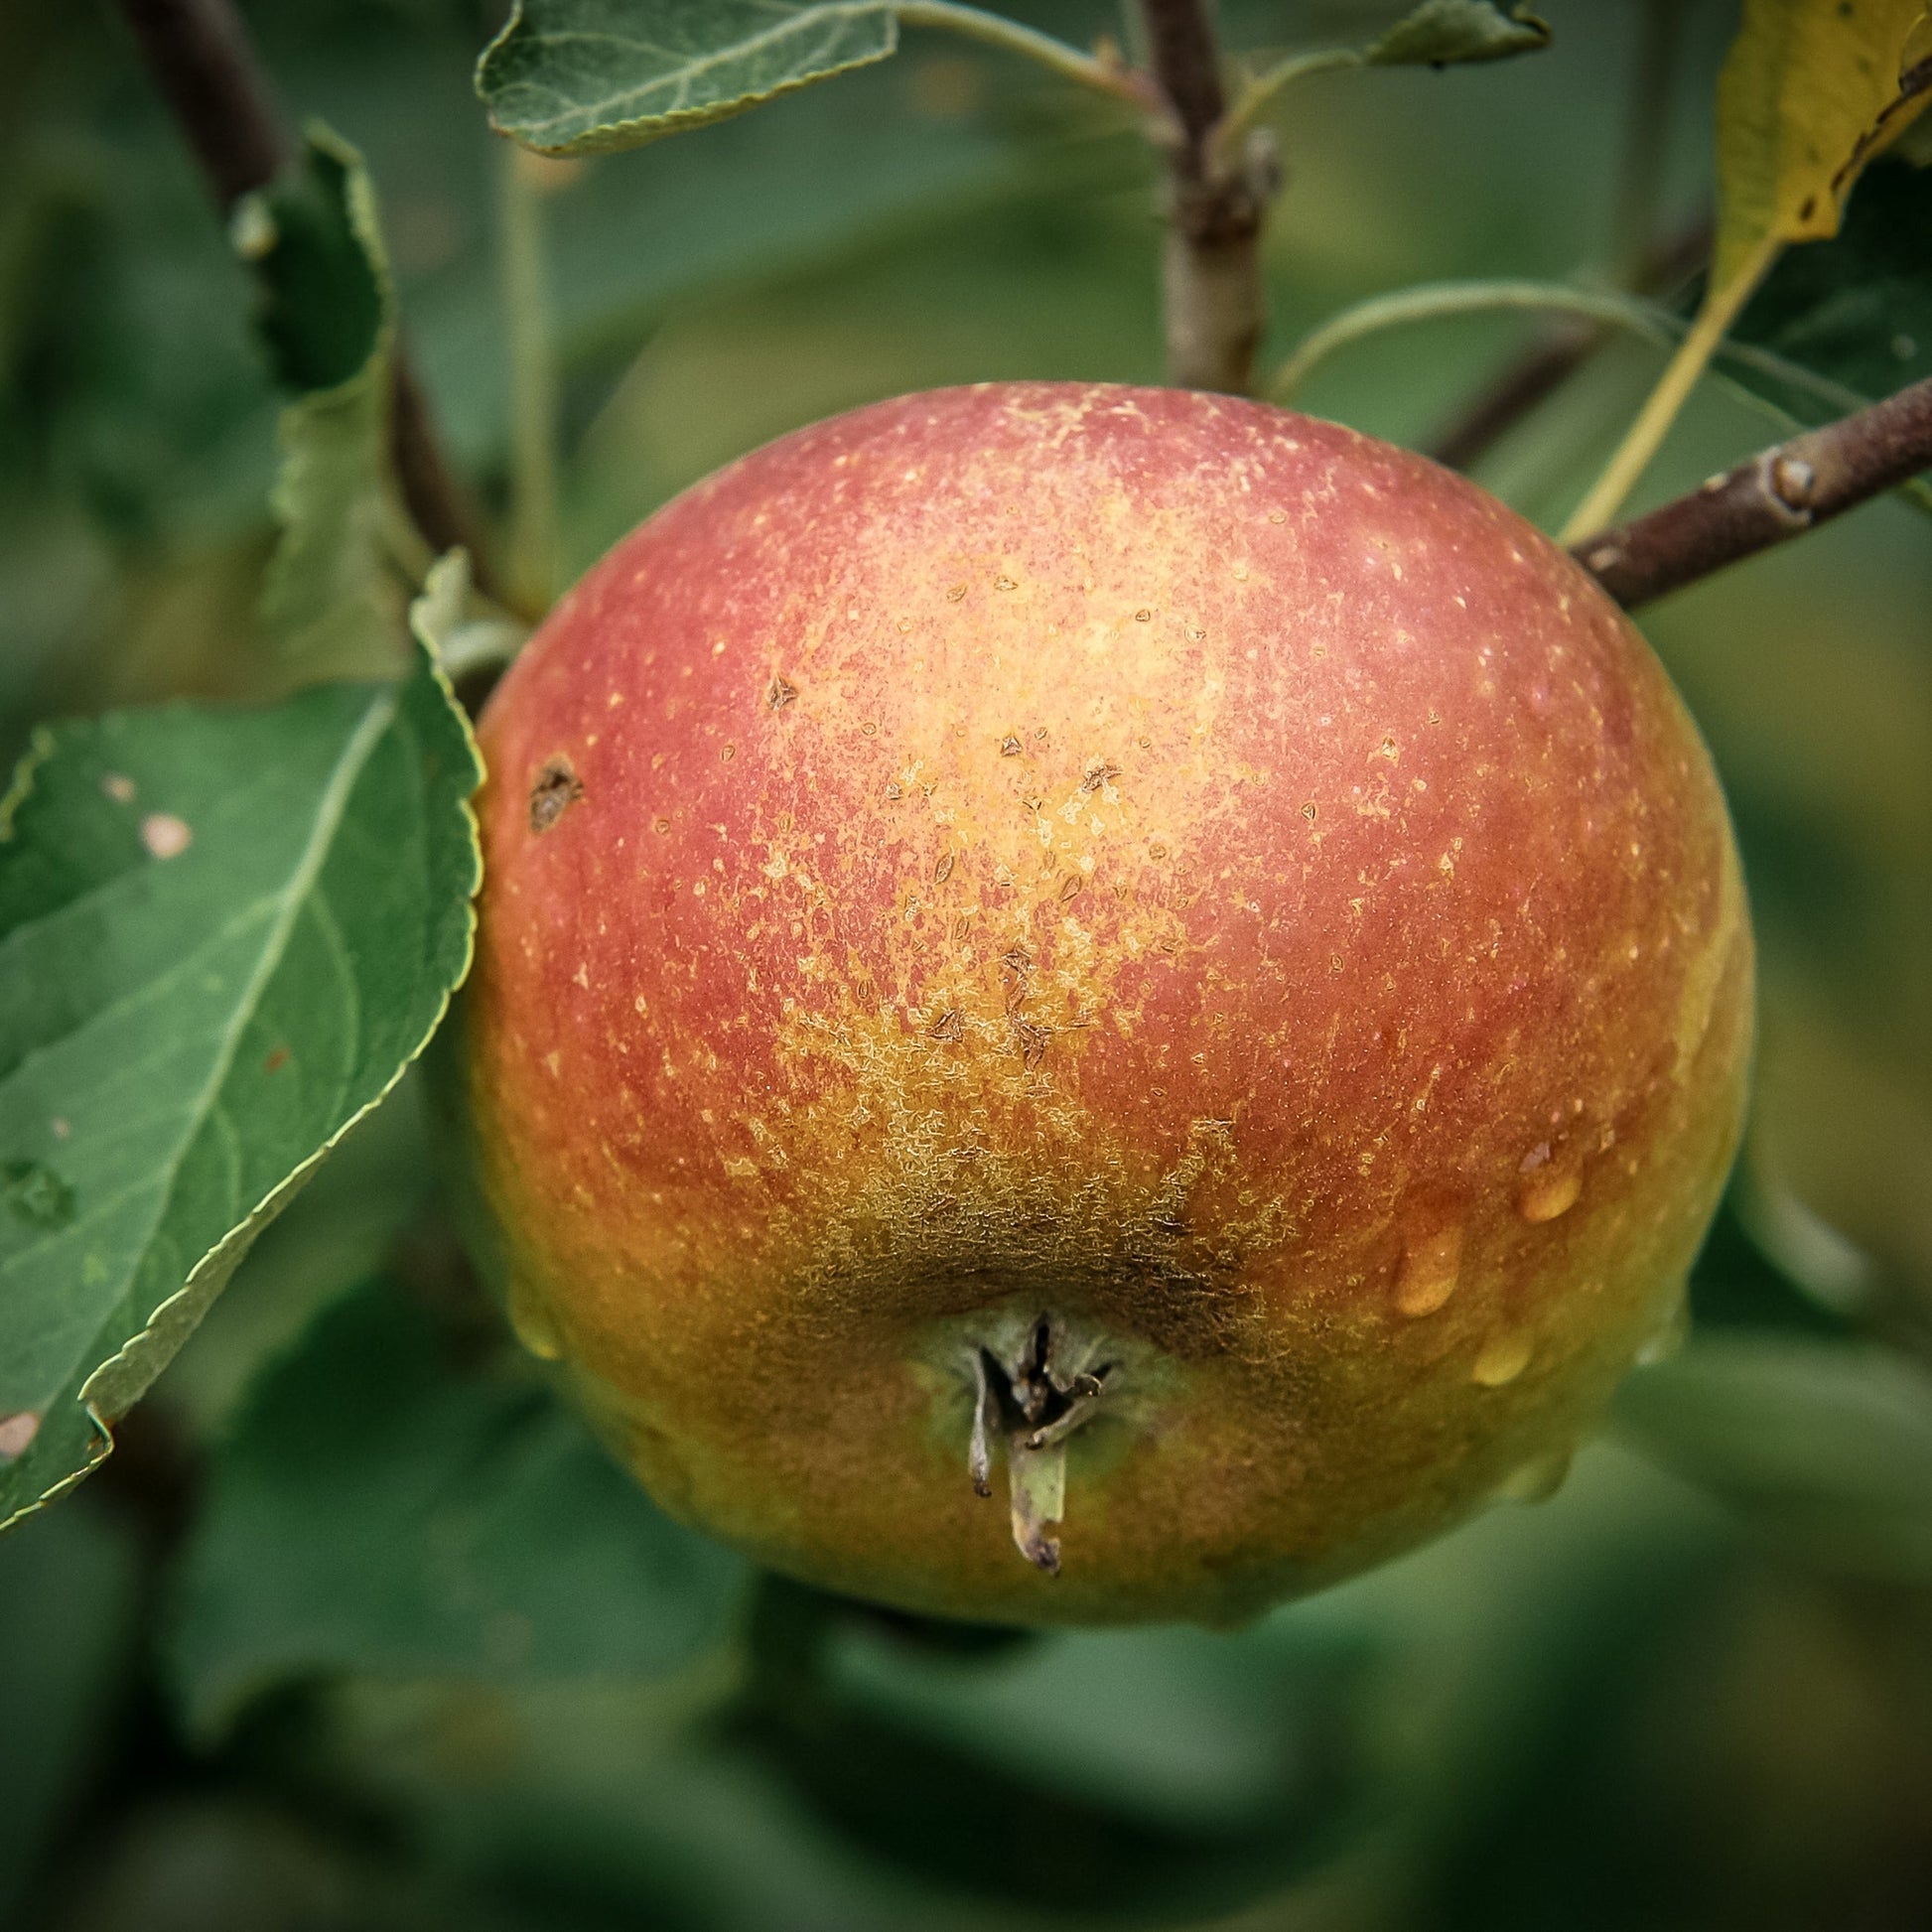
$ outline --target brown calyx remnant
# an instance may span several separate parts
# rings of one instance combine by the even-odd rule
[[[1006,1446],[1013,1540],[1023,1557],[1049,1576],[1059,1574],[1061,1545],[1054,1534],[1064,1517],[1066,1443],[1095,1414],[1118,1363],[1110,1357],[1101,1335],[1044,1312],[1022,1332],[1022,1338],[974,1342],[971,1352],[974,1398],[968,1464],[975,1494],[990,1498],[993,1447],[1002,1441]]]
[[[567,807],[583,796],[584,787],[568,758],[557,756],[545,760],[532,785],[528,800],[528,818],[531,832],[541,833],[553,826]]]

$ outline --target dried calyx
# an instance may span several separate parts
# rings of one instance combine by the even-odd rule
[[[1056,1531],[1064,1515],[1066,1444],[1097,1413],[1118,1365],[1105,1356],[1102,1338],[1044,1313],[1026,1329],[1015,1345],[1001,1350],[980,1341],[971,1349],[975,1392],[968,1466],[976,1494],[991,1496],[995,1444],[1005,1444],[1009,1480],[1012,1533],[1020,1553],[1049,1576],[1059,1572],[1060,1552]]]

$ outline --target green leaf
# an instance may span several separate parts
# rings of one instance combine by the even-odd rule
[[[255,324],[276,380],[285,389],[298,392],[334,388],[355,376],[383,345],[391,324],[393,292],[373,195],[359,152],[318,121],[307,128],[302,155],[279,179],[238,203],[229,229],[236,251],[249,266],[258,291]]]
[[[377,1103],[428,1039],[468,965],[480,860],[468,798],[482,775],[474,744],[440,671],[425,654],[412,678],[394,685],[328,685],[255,713],[173,705],[41,731],[0,816],[0,1526],[71,1486],[110,1449],[109,1426],[142,1394],[224,1285],[249,1245],[353,1121]]]
[[[1839,383],[1863,401],[1876,400],[1932,373],[1932,255],[1924,239],[1932,230],[1932,174],[1889,159],[1868,171],[1849,205],[1841,231],[1833,239],[1784,255],[1731,330],[1731,340],[1756,345],[1793,364]],[[1732,360],[1726,371],[1808,425],[1845,413],[1826,398],[1781,380],[1766,366]]]
[[[1918,241],[1932,215],[1932,177],[1889,158],[1868,171],[1852,200],[1839,235],[1805,249],[1784,251],[1714,354],[1712,371],[1743,401],[1771,419],[1786,433],[1830,423],[1932,373],[1932,276]],[[1932,483],[1922,477],[1899,485],[1897,494],[1923,513],[1932,515]],[[1685,318],[1657,309],[1659,327],[1680,334]]]
[[[321,1675],[543,1681],[576,1677],[650,1677],[674,1670],[722,1644],[731,1633],[748,1567],[741,1558],[666,1519],[507,1349],[480,1367],[460,1369],[426,1310],[395,1283],[377,1281],[325,1311],[296,1351],[255,1383],[211,1468],[207,1506],[183,1563],[172,1651],[172,1672],[194,1723],[216,1726],[254,1692],[283,1680]]]
[[[1849,1305],[1860,1284],[1850,1246],[1752,1171],[1748,1155],[1742,1168],[1734,1173],[1692,1270],[1689,1306],[1700,1337],[1725,1328],[1774,1329],[1819,1338],[1847,1339],[1852,1333]],[[1754,890],[1762,891],[1754,872]]]
[[[1550,27],[1521,4],[1500,7],[1487,0],[1425,0],[1362,53],[1365,65],[1426,65],[1435,67],[1495,61],[1545,49],[1553,39]]]
[[[1553,38],[1549,26],[1516,3],[1505,9],[1486,0],[1425,0],[1368,47],[1334,48],[1290,56],[1256,73],[1239,92],[1216,132],[1222,155],[1233,156],[1238,136],[1294,84],[1316,73],[1377,66],[1428,66],[1440,69],[1452,65],[1494,62],[1547,48]]]
[[[126,1521],[103,1512],[52,1512],[0,1546],[0,1739],[4,1739],[6,1773],[0,1810],[0,1924],[28,1924],[26,1897],[46,1850],[98,1770],[101,1738],[111,1730],[127,1675],[129,1640],[139,1625],[140,1551]]]
[[[1366,1814],[1372,1775],[1362,1688],[1374,1650],[1354,1641],[1286,1642],[1267,1624],[1233,1636],[1175,1627],[1118,1632],[1050,1632],[1018,1644],[975,1626],[932,1625],[768,1577],[752,1622],[756,1672],[724,1734],[768,1762],[799,1807],[863,1857],[942,1888],[1035,1913],[1133,1923],[1228,1911],[1319,1863]]]
[[[1619,1392],[1615,1414],[1626,1435],[1661,1464],[1723,1498],[1754,1528],[1811,1560],[1848,1573],[1932,1585],[1932,1377],[1901,1356],[1877,1347],[1736,1333],[1695,1341],[1671,1361],[1633,1372]]]
[[[303,159],[285,178],[239,205],[233,226],[237,248],[254,268],[261,296],[258,326],[279,381],[299,394],[282,412],[279,428],[280,468],[269,500],[281,534],[263,583],[263,620],[286,650],[370,669],[392,663],[401,631],[401,592],[387,560],[398,521],[388,456],[394,294],[371,186],[357,151],[318,122],[307,130]]]
[[[890,0],[829,0],[795,5],[789,0],[519,0],[509,22],[481,59],[477,83],[494,128],[545,154],[580,154],[633,147],[677,131],[724,119],[782,93],[891,56],[897,48],[897,20]]]
[[[457,681],[473,672],[505,665],[515,656],[528,635],[528,628],[474,589],[468,553],[458,548],[441,557],[427,573],[422,594],[411,604],[411,625],[418,639],[435,657],[450,680]]]

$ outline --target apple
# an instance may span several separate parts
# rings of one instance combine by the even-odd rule
[[[1022,382],[905,396],[788,435],[687,491],[620,544],[560,603],[483,715],[485,883],[459,1075],[487,1257],[522,1338],[563,1372],[605,1437],[665,1508],[793,1576],[920,1611],[1020,1622],[1237,1618],[1403,1551],[1504,1492],[1547,1488],[1634,1356],[1669,1329],[1737,1140],[1751,1028],[1751,937],[1727,812],[1698,732],[1639,633],[1566,554],[1467,481],[1349,430],[1222,395]]]

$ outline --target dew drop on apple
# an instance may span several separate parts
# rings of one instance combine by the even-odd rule
[[[1525,1504],[1536,1504],[1548,1501],[1559,1492],[1568,1476],[1574,1457],[1574,1445],[1566,1444],[1527,1459],[1509,1474],[1494,1492],[1499,1499]]]
[[[1635,1359],[1640,1366],[1653,1366],[1669,1359],[1680,1351],[1688,1337],[1692,1325],[1688,1296],[1680,1296],[1654,1331],[1640,1347]]]
[[[1559,1218],[1575,1205],[1581,1193],[1582,1177],[1576,1168],[1553,1163],[1548,1143],[1541,1143],[1525,1157],[1520,1169],[1521,1179],[1516,1196],[1517,1212],[1526,1221],[1539,1224]]]
[[[1415,1233],[1407,1239],[1396,1282],[1396,1306],[1401,1314],[1418,1318],[1435,1312],[1449,1301],[1458,1283],[1464,1232],[1459,1222]]]
[[[544,1361],[557,1360],[563,1354],[563,1338],[554,1316],[536,1290],[522,1277],[512,1277],[507,1291],[507,1312],[510,1325],[518,1340],[531,1354]]]
[[[1478,1352],[1471,1371],[1471,1379],[1480,1386],[1488,1388],[1502,1387],[1516,1380],[1528,1365],[1534,1349],[1533,1337],[1524,1330],[1503,1330],[1490,1337]]]

